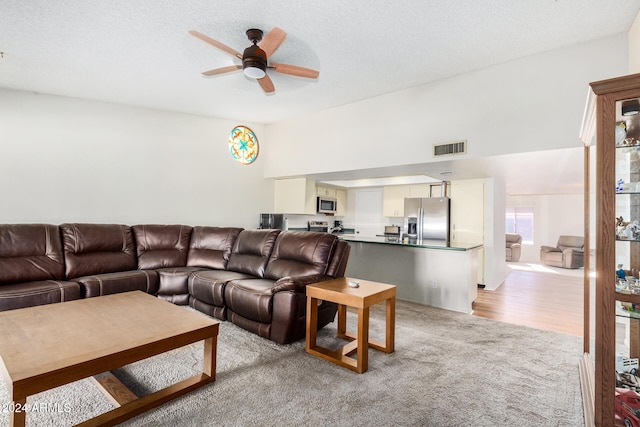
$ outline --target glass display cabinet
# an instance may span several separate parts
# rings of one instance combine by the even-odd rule
[[[634,396],[623,390],[635,391],[633,385],[626,382],[624,372],[634,373],[640,353],[640,269],[640,144],[640,74],[590,83],[592,92],[586,111],[592,111],[596,142],[595,187],[594,198],[595,212],[595,288],[590,292],[588,270],[585,265],[585,320],[588,324],[591,310],[595,311],[593,322],[595,332],[591,343],[589,329],[585,325],[585,357],[581,365],[586,425],[606,426],[613,425],[640,425],[640,398],[636,403]],[[585,224],[589,223],[588,191],[590,180],[585,165]],[[638,406],[637,415],[633,406]],[[589,114],[585,113],[587,123]],[[588,358],[594,363],[589,365]]]

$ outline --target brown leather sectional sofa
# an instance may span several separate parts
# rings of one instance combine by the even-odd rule
[[[279,343],[289,343],[305,337],[306,285],[344,275],[350,250],[349,245],[332,234],[297,231],[263,230],[245,230],[240,228],[175,225],[73,224],[56,225],[46,224],[0,224],[0,311],[98,296],[134,290],[141,290],[180,305],[187,305],[216,318],[230,321],[243,328]],[[319,311],[319,329],[334,320],[337,308],[334,303],[323,302]]]

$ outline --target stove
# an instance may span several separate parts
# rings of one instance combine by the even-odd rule
[[[308,231],[324,232],[328,232],[328,221],[308,221]]]

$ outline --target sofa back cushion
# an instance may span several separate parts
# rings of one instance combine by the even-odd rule
[[[264,275],[265,268],[271,254],[275,242],[280,230],[243,230],[239,234],[234,244],[227,266],[227,270],[250,274],[257,277],[262,278]]]
[[[73,223],[60,225],[63,246],[65,257],[66,275],[68,279],[84,276],[105,273],[134,270],[138,268],[132,232],[130,226],[114,224],[85,224]]]
[[[0,229],[0,284],[5,284],[46,280],[59,280],[64,278],[64,260],[58,226],[47,224],[1,224]]]
[[[242,228],[224,227],[195,226],[193,230],[187,260],[187,266],[194,267],[204,267],[213,269],[224,270],[226,267],[233,247],[238,236],[243,229]]]
[[[522,238],[520,234],[510,233],[506,233],[505,236],[506,244],[506,248],[510,248],[513,244],[522,242]]]
[[[337,236],[328,233],[297,231],[284,231],[278,236],[266,270],[265,277],[270,279],[277,280],[286,276],[304,276],[318,274],[325,274],[335,247],[338,241]]]
[[[134,235],[139,269],[151,269],[173,267],[182,267],[186,266],[188,253],[192,230],[192,226],[180,225],[133,225],[132,230]]]

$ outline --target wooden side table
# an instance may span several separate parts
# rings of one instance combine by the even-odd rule
[[[357,372],[364,373],[368,368],[368,351],[369,347],[388,353],[394,352],[395,338],[395,310],[396,286],[392,285],[350,278],[340,278],[306,286],[307,299],[306,326],[306,351],[311,354]],[[338,318],[337,337],[352,341],[343,347],[334,351],[317,345],[316,341],[317,337],[318,300],[324,300],[338,304]],[[369,307],[386,300],[386,334],[385,343],[369,339]],[[357,308],[358,312],[358,323],[357,334],[346,333],[346,320],[347,306]],[[349,281],[359,281],[359,288],[354,288],[348,286]],[[356,358],[349,357],[356,352]]]

